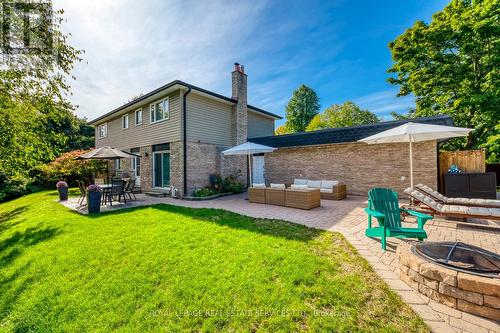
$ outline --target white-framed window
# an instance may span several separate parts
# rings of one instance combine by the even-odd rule
[[[128,129],[129,125],[129,115],[127,114],[123,116],[122,117],[122,129]]]
[[[114,169],[117,170],[121,170],[121,159],[115,159],[114,162]]]
[[[137,126],[142,124],[143,118],[143,113],[142,109],[139,109],[135,111],[135,125]]]
[[[106,138],[107,136],[107,123],[106,123],[99,125],[98,132],[99,130],[99,138]]]
[[[169,118],[170,113],[169,110],[169,101],[168,97],[166,98],[161,100],[150,104],[150,117],[151,123],[155,123],[161,121],[170,119]]]

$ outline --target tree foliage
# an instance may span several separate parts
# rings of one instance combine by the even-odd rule
[[[286,129],[291,133],[305,131],[306,128],[315,115],[319,114],[320,106],[319,99],[315,91],[305,85],[301,85],[294,91],[292,96],[286,107]]]
[[[348,101],[342,104],[334,104],[327,108],[324,112],[317,115],[313,118],[307,127],[305,131],[311,131],[328,128],[334,128],[352,126],[370,123],[375,123],[380,121],[378,117],[373,113],[367,110],[363,110],[353,102]]]
[[[58,157],[53,161],[39,168],[43,175],[43,179],[52,182],[63,179],[70,181],[77,179],[86,180],[88,184],[91,177],[96,174],[105,172],[107,169],[107,165],[106,161],[96,160],[76,160],[75,158],[82,154],[88,152],[88,150],[75,150],[73,151],[67,152]]]
[[[278,127],[275,130],[275,135],[281,135],[288,134],[289,132],[289,131],[286,126],[287,125],[282,125]]]
[[[399,96],[414,94],[416,98],[416,109],[411,116],[426,116],[438,114],[450,114],[456,125],[475,129],[467,139],[455,141],[452,148],[475,149],[487,142],[492,130],[500,121],[500,2],[496,0],[453,0],[443,10],[434,14],[430,24],[418,21],[389,45],[394,63],[388,71],[394,74],[388,81],[400,87]]]
[[[36,169],[40,165],[48,162],[66,151],[93,146],[94,131],[84,120],[76,117],[73,112],[75,107],[66,100],[70,88],[68,80],[74,78],[71,73],[74,63],[80,61],[82,52],[70,46],[67,42],[67,36],[60,31],[63,10],[52,13],[51,19],[48,23],[51,33],[50,44],[51,48],[42,52],[34,52],[14,54],[7,47],[1,57],[0,72],[0,173],[4,186],[0,186],[0,199],[7,197],[23,193],[21,189],[31,182]],[[13,20],[9,26],[13,39],[22,36],[23,25]],[[41,26],[42,31],[46,27],[42,21]],[[27,4],[36,2],[27,0]]]

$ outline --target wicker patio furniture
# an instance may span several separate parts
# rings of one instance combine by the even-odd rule
[[[346,198],[347,194],[347,185],[341,181],[333,180],[318,180],[298,179],[294,179],[294,184],[290,187],[300,189],[304,188],[319,189],[320,191],[320,195],[321,199],[337,200],[341,200]]]
[[[268,204],[283,206],[285,205],[285,189],[283,188],[266,188],[265,193],[265,203]]]
[[[266,189],[265,184],[262,188],[262,186],[256,187],[250,187],[248,190],[248,201],[254,203],[261,203],[265,204],[266,202]]]
[[[304,209],[308,210],[313,208],[320,207],[321,203],[321,198],[320,189],[309,188],[305,189],[285,189],[285,206],[295,208]]]

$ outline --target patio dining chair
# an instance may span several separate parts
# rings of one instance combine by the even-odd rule
[[[123,180],[119,179],[113,179],[111,183],[111,188],[107,191],[105,193],[105,197],[104,201],[105,205],[108,201],[111,207],[112,206],[112,202],[114,197],[117,197],[117,199],[120,203],[121,201],[122,196],[124,200],[124,203],[126,203],[126,199],[124,191],[124,184]]]
[[[80,191],[79,197],[78,199],[78,203],[79,205],[83,205],[85,203],[86,199],[86,191],[85,186],[83,182],[84,181],[77,180],[77,184]]]
[[[137,199],[134,192],[133,192],[136,182],[136,178],[134,177],[132,177],[126,182],[124,192],[124,196],[127,196],[128,194],[129,200],[137,200]]]

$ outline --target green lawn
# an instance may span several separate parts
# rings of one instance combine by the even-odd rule
[[[7,331],[143,331],[226,331],[237,332],[304,331],[325,332],[329,331],[354,332],[427,332],[428,328],[381,280],[340,234],[321,231],[281,221],[250,218],[221,210],[181,208],[167,205],[130,209],[93,216],[80,216],[57,203],[55,192],[40,192],[0,205],[0,331]]]

